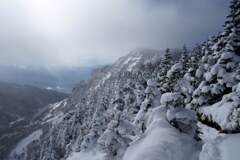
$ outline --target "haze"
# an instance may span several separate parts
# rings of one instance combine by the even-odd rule
[[[127,54],[132,50],[136,48],[149,48],[162,50],[167,47],[174,48],[180,48],[184,43],[191,49],[196,43],[200,43],[208,38],[208,36],[222,30],[222,26],[228,9],[228,2],[224,0],[178,0],[174,1],[164,0],[0,0],[0,65],[15,65],[31,67],[44,67],[89,66],[112,63],[119,57]]]

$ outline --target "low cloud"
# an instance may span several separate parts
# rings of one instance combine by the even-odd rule
[[[185,44],[191,48],[197,43],[206,39],[209,35],[217,33],[222,30],[222,25],[228,10],[227,3],[222,0],[178,0],[176,1],[158,0],[63,0],[1,0],[0,3],[0,64],[35,66],[79,66],[111,63],[119,57],[125,55],[135,48],[142,47],[152,48],[161,50],[167,47],[178,48]]]

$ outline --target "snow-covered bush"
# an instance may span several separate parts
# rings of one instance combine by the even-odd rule
[[[194,137],[196,133],[197,121],[196,113],[193,111],[189,109],[183,108],[172,108],[167,111],[167,119],[174,127],[178,128],[180,132],[188,134]]]
[[[183,99],[184,97],[180,94],[182,93],[177,92],[173,93],[169,92],[170,93],[166,93],[162,95],[161,100],[160,99],[161,105],[162,105],[166,106],[168,109],[178,107],[183,107]]]

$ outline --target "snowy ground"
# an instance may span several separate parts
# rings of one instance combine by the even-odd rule
[[[24,118],[19,118],[19,119],[10,123],[9,126],[10,127],[16,123],[24,120]]]
[[[70,155],[67,159],[68,160],[104,160],[105,158],[103,154],[95,148],[87,151],[75,152]]]
[[[145,133],[141,137],[130,144],[124,155],[123,160],[239,160],[240,154],[239,150],[240,148],[240,134],[223,134],[219,133],[216,129],[209,127],[199,122],[198,125],[199,129],[201,132],[199,135],[202,141],[197,142],[191,137],[186,134],[181,133],[174,127],[169,124],[163,116],[158,117],[153,113],[150,117],[147,129]],[[95,148],[87,151],[75,152],[70,155],[67,160],[107,160],[103,153],[102,153]],[[154,113],[160,112],[161,108],[154,109]]]
[[[240,134],[227,134],[219,136],[215,139],[210,141],[208,141],[204,144],[201,152],[199,158],[199,160],[239,160],[240,154]]]
[[[51,125],[56,125],[60,123],[63,120],[64,114],[60,109],[58,112],[58,108],[61,107],[62,107],[62,108],[66,106],[67,103],[66,100],[62,100],[64,101],[58,102],[56,103],[51,105],[51,110],[49,111],[49,115],[48,113],[43,119],[43,122],[40,124],[51,123],[53,124]]]
[[[203,134],[200,134],[200,138],[202,138],[204,143],[202,149],[202,150],[199,156],[199,160],[239,160],[240,154],[239,150],[240,148],[240,134],[220,134],[217,130],[200,123],[199,121],[198,126]]]
[[[10,159],[10,157],[14,157],[14,153],[19,154],[17,155],[24,154],[27,148],[27,145],[31,143],[31,142],[40,138],[40,137],[43,133],[42,129],[38,129],[40,130],[37,130],[32,133],[17,144],[16,146],[12,151],[9,157]],[[26,153],[25,156],[22,160],[26,159]]]
[[[178,130],[170,125],[166,120],[162,119],[157,119],[159,120],[154,120],[147,130],[142,136],[140,139],[130,145],[130,146],[127,150],[123,158],[123,160],[175,160],[182,160],[186,159],[191,160],[197,160],[200,149],[200,145],[198,145],[196,141],[189,137],[185,134],[181,134]]]

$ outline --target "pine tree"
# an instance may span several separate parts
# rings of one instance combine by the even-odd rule
[[[123,89],[121,87],[117,87],[117,88],[114,98],[113,102],[112,102],[114,106],[114,109],[117,110],[123,111],[124,109],[124,104]]]
[[[180,91],[179,92],[169,93],[171,92],[163,94],[161,100],[161,105],[167,108],[167,119],[171,125],[172,125],[177,128],[180,132],[188,134],[189,136],[196,137],[196,128],[197,124],[196,113],[193,111],[185,108],[184,99]]]
[[[170,51],[170,50],[168,47],[164,53],[164,57],[161,63],[161,64],[164,68],[169,69],[171,65],[171,61],[172,57]]]
[[[124,96],[125,94],[124,101],[124,108],[123,115],[125,116],[126,120],[133,121],[133,115],[137,113],[139,109],[138,107],[137,109],[136,98],[136,97],[134,93],[134,86],[135,88],[134,82],[130,79],[129,78],[123,88]]]
[[[189,67],[186,73],[185,72],[183,83],[180,85],[182,85],[182,89],[184,93],[182,93],[186,96],[185,103],[187,104],[192,101],[192,95],[194,91],[197,87],[199,84],[201,79],[197,75],[196,76],[199,65],[199,62],[203,54],[201,48],[201,46],[197,45],[193,50],[189,57],[188,66]],[[192,106],[188,106],[188,108],[193,108]]]
[[[182,65],[183,72],[184,74],[189,66],[188,65],[188,51],[186,45],[184,45],[181,51],[181,55],[180,62]]]
[[[157,84],[156,80],[152,79],[149,79],[147,82],[147,86],[148,86],[145,91],[146,97],[141,105],[140,109],[135,118],[133,123],[136,127],[137,132],[139,132],[136,134],[141,135],[146,129],[144,116],[146,112],[147,113],[149,109],[151,109],[160,105],[161,94],[157,88]]]
[[[98,143],[98,148],[105,153],[110,157],[122,157],[129,144],[132,140],[131,139],[132,136],[134,136],[134,128],[128,121],[124,120],[123,119],[121,111],[118,111],[115,115],[113,120],[111,120],[107,127],[107,128],[98,140],[97,145]],[[126,129],[122,130],[123,126]]]
[[[239,43],[240,41],[239,37],[240,33],[240,1],[238,0],[232,0],[230,3],[229,8],[230,6],[230,14],[226,17],[228,18],[225,22],[224,29],[225,27],[225,31],[223,34],[224,37],[226,37],[226,41],[224,42],[228,50],[230,50],[234,52],[239,56],[240,56],[240,47]]]
[[[217,43],[216,40],[210,42],[214,42],[210,45],[212,49],[213,56],[205,55],[203,59],[207,59],[209,61],[213,60],[213,62],[208,64],[204,66],[205,68],[205,72],[203,76],[203,79],[199,86],[193,94],[194,98],[192,102],[193,105],[198,106],[206,104],[210,105],[218,101],[220,101],[223,95],[231,92],[233,87],[237,82],[232,78],[232,74],[236,71],[237,66],[240,60],[239,55],[239,48],[240,36],[239,27],[240,29],[239,20],[240,15],[239,12],[239,1],[233,0],[230,5],[231,10],[227,20],[225,24],[225,28],[224,32],[217,37]]]
[[[106,128],[106,116],[104,114],[106,111],[107,100],[104,96],[100,101],[101,103],[96,109],[92,118],[91,123],[91,128],[88,134],[84,136],[84,138],[81,144],[81,149],[87,149],[89,147],[93,147],[96,143],[98,138],[102,135]]]
[[[160,91],[164,93],[165,92],[166,92],[168,88],[167,83],[167,72],[171,67],[172,63],[171,62],[172,57],[170,51],[170,50],[168,47],[164,53],[164,55],[163,59],[160,64],[160,70],[158,74],[158,80],[160,88]]]
[[[179,90],[181,86],[180,87],[179,82],[183,76],[183,67],[182,63],[178,62],[179,63],[174,64],[171,68],[167,73],[167,86],[166,84],[167,88],[167,92],[172,92],[177,91]]]
[[[143,85],[139,82],[137,82],[136,87],[135,91],[134,89],[134,93],[136,96],[136,107],[139,112],[139,110],[141,105],[145,98],[145,95],[144,90],[145,90]]]

